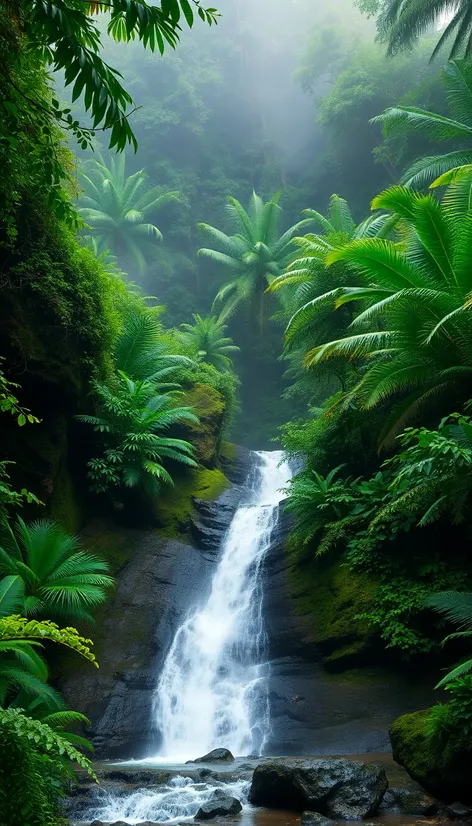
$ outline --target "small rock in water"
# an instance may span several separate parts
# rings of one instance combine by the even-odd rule
[[[223,799],[221,798],[228,799],[230,796],[221,788],[216,788],[213,792],[210,798],[210,802],[211,801],[218,799]]]
[[[119,821],[109,824],[111,823],[104,823],[101,821],[95,820],[89,825],[92,826],[130,826],[123,821]],[[138,824],[138,826],[143,826],[143,824]],[[150,824],[150,826],[154,826],[154,824]]]
[[[427,793],[421,789],[412,789],[391,787],[386,792],[381,804],[381,809],[405,815],[420,816],[432,815],[437,813],[438,807],[436,800]]]
[[[197,763],[234,762],[234,757],[231,752],[227,749],[223,748],[218,748],[213,750],[207,754],[192,761],[187,761],[190,762]]]
[[[225,795],[221,796],[217,793],[221,791],[217,789],[210,800],[201,806],[195,816],[195,820],[210,820],[219,816],[226,816],[235,815],[242,811],[242,806],[240,801],[233,797]]]
[[[330,819],[316,812],[310,811],[303,811],[301,820],[302,826],[333,826],[334,822]]]
[[[469,817],[472,813],[471,807],[467,806],[460,802],[456,801],[448,806],[446,809],[447,816],[452,819],[459,819]]]

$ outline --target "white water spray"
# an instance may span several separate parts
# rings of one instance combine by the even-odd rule
[[[222,545],[221,557],[213,578],[210,594],[205,604],[190,612],[176,634],[162,671],[155,695],[155,719],[162,736],[161,759],[176,762],[196,757],[218,747],[227,747],[236,755],[263,751],[269,728],[267,685],[268,664],[264,662],[265,636],[262,613],[261,566],[278,519],[278,506],[283,496],[282,489],[291,477],[290,469],[281,452],[257,453],[258,460],[246,503],[238,507]]]

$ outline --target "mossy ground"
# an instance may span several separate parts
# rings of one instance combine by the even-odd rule
[[[335,671],[363,664],[368,660],[368,653],[374,641],[374,634],[367,624],[357,621],[356,616],[368,608],[376,592],[376,583],[363,574],[354,573],[338,558],[329,558],[318,560],[314,558],[301,561],[296,550],[292,549],[288,551],[293,562],[289,575],[289,581],[297,609],[308,621],[311,639],[320,649],[324,656],[323,663],[327,669]]]

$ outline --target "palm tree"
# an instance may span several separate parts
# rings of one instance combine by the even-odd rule
[[[229,318],[243,302],[257,302],[256,312],[262,325],[264,314],[264,293],[267,286],[280,274],[290,261],[294,251],[293,238],[301,229],[311,223],[310,219],[302,220],[280,235],[278,227],[282,209],[278,206],[279,194],[264,204],[261,198],[253,191],[247,211],[235,198],[230,197],[227,207],[227,212],[237,233],[230,236],[208,224],[200,223],[199,228],[215,246],[200,249],[198,254],[208,258],[221,266],[222,270],[231,272],[230,280],[219,290],[214,304],[224,303],[219,317],[223,321]]]
[[[7,525],[0,549],[0,573],[22,579],[24,590],[24,603],[23,610],[26,616],[53,616],[73,621],[80,620],[93,621],[90,610],[104,602],[107,596],[107,590],[115,581],[108,575],[109,565],[95,555],[82,549],[78,537],[70,535],[59,525],[49,520],[39,520],[27,526],[18,516],[16,535]]]
[[[453,639],[462,638],[472,638],[472,593],[462,592],[448,591],[434,594],[427,599],[427,605],[434,610],[444,615],[451,622],[458,626],[459,630],[447,636],[443,642]],[[452,669],[439,683],[437,687],[441,687],[460,677],[472,671],[472,658],[469,658]]]
[[[79,176],[86,192],[80,199],[79,215],[90,225],[101,249],[109,249],[116,255],[123,266],[130,265],[142,274],[146,268],[145,246],[162,240],[162,234],[154,224],[145,222],[146,216],[157,211],[169,203],[178,199],[178,192],[162,192],[159,186],[146,190],[146,177],[145,170],[140,170],[127,178],[125,174],[125,155],[118,155],[111,158],[109,167],[101,156],[87,163],[87,172],[81,169]]]
[[[159,310],[142,307],[126,315],[121,332],[115,344],[113,353],[116,369],[135,381],[146,381],[152,383],[157,391],[164,391],[181,388],[179,384],[171,381],[179,369],[193,365],[191,360],[185,356],[169,353],[169,345],[165,337],[163,329],[159,321]]]
[[[169,392],[157,395],[153,381],[134,381],[121,372],[113,388],[95,381],[93,388],[98,398],[100,416],[77,416],[80,421],[92,425],[96,432],[103,434],[107,444],[102,456],[89,461],[89,475],[95,492],[105,492],[111,488],[123,486],[130,488],[141,486],[151,497],[158,493],[160,483],[172,483],[172,477],[162,464],[169,460],[196,467],[192,445],[181,439],[163,435],[172,426],[186,421],[198,424],[199,420],[190,407],[177,407],[173,395]]]
[[[331,304],[335,309],[354,302],[361,302],[362,310],[351,323],[351,333],[312,348],[305,356],[305,366],[310,367],[333,356],[363,361],[363,374],[349,395],[367,409],[387,398],[401,393],[402,401],[394,409],[384,429],[382,441],[389,440],[420,410],[442,395],[450,398],[452,392],[464,399],[469,396],[472,377],[472,315],[470,309],[470,294],[472,290],[472,270],[470,266],[472,235],[469,206],[472,190],[471,177],[466,181],[462,178],[448,187],[441,204],[431,195],[423,196],[403,187],[393,187],[374,199],[373,208],[391,211],[404,225],[404,236],[401,244],[380,238],[364,238],[356,239],[329,253],[326,260],[329,266],[343,261],[353,269],[355,286],[337,286],[306,304],[297,312],[311,314],[313,318]],[[288,336],[297,321],[296,313],[288,326]]]
[[[212,365],[223,372],[232,369],[232,354],[240,351],[239,347],[235,345],[230,337],[225,336],[227,326],[221,320],[211,316],[204,318],[197,314],[193,314],[194,324],[181,324],[182,338],[184,343],[198,359]]]
[[[267,291],[282,293],[286,319],[291,319],[286,335],[285,353],[292,362],[300,356],[300,352],[308,350],[325,341],[328,336],[344,334],[353,318],[352,310],[348,305],[336,310],[328,297],[325,312],[317,312],[315,316],[311,309],[311,302],[330,292],[334,282],[338,286],[353,285],[353,275],[345,265],[328,268],[326,264],[327,254],[355,239],[373,237],[383,237],[392,231],[395,221],[388,214],[371,216],[356,227],[347,201],[335,194],[331,197],[326,217],[310,208],[304,211],[320,229],[319,234],[312,233],[294,239],[294,243],[299,250],[298,254],[282,275],[274,279]],[[317,367],[317,383],[334,376],[344,388],[347,362],[342,358]]]
[[[378,116],[370,122],[382,125],[385,137],[392,135],[403,135],[414,132],[419,132],[427,138],[440,142],[447,141],[463,142],[466,147],[441,154],[419,158],[402,176],[401,183],[412,188],[422,188],[446,172],[461,165],[472,163],[472,149],[466,149],[469,144],[472,148],[472,108],[470,103],[472,95],[472,63],[468,60],[457,60],[445,65],[442,76],[448,102],[452,117],[446,117],[420,109],[400,106],[387,109],[383,114]]]
[[[388,54],[395,54],[398,50],[412,47],[422,34],[442,23],[444,28],[432,55],[432,60],[447,43],[451,43],[449,60],[461,54],[469,58],[472,54],[472,11],[469,0],[423,0],[384,0],[381,4],[381,14],[378,22],[379,30],[388,40]]]

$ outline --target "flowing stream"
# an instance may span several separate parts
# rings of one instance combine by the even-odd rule
[[[290,469],[281,452],[261,452],[256,454],[255,465],[249,477],[243,504],[239,506],[225,535],[208,597],[191,609],[176,633],[159,678],[154,700],[155,723],[162,736],[160,755],[143,762],[152,763],[180,764],[218,747],[228,747],[234,755],[261,754],[270,728],[267,682],[269,667],[266,657],[266,640],[262,610],[262,564],[278,520],[278,507],[291,474]],[[86,813],[90,820],[98,819],[105,822],[124,821],[131,824],[146,821],[169,823],[192,819],[201,804],[209,799],[216,788],[223,785],[228,794],[236,796],[246,809],[249,781],[236,778],[223,784],[210,778],[204,783],[198,779],[177,775],[158,788],[143,788],[124,795],[97,790],[96,805]]]
[[[221,556],[213,578],[210,595],[204,604],[191,611],[177,632],[161,673],[155,696],[156,724],[162,736],[161,756],[171,762],[194,758],[220,746],[228,748],[236,755],[262,752],[270,727],[267,692],[268,665],[265,661],[265,633],[262,612],[261,567],[278,519],[278,506],[283,496],[282,489],[291,477],[290,469],[281,452],[259,452],[250,477],[245,501],[237,510],[222,544]]]

